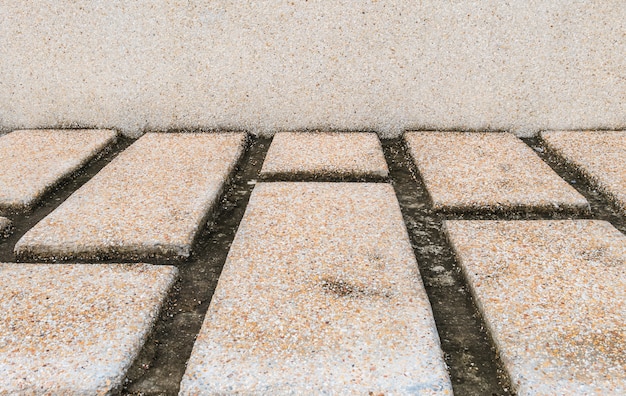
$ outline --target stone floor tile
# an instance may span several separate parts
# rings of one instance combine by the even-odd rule
[[[525,144],[513,135],[508,133],[462,133],[440,132],[409,132],[404,135],[411,155],[426,185],[435,209],[453,211],[484,210],[512,210],[535,209],[548,211],[560,209],[588,211],[589,205],[585,198],[563,180]]]
[[[319,183],[257,183],[232,246],[181,385],[181,394],[369,394],[452,394],[430,307],[393,189],[390,184],[370,183]]]
[[[151,257],[166,258],[183,258],[189,256],[193,240],[220,196],[222,189],[244,149],[246,133],[203,134],[191,133],[148,133],[121,154],[49,215],[24,235],[15,248],[16,256],[23,258],[75,258],[93,260],[106,257],[139,259]]]
[[[4,217],[0,217],[0,238],[8,236],[7,235],[12,225],[12,223],[10,219]]]
[[[626,237],[607,222],[590,220],[563,220],[559,221],[445,221],[445,227],[463,270],[506,368],[519,395],[551,395],[555,394],[580,395],[626,395]]]
[[[589,178],[591,182],[606,194],[626,213],[626,131],[551,131],[541,133],[541,139],[555,152],[576,167]]]
[[[0,211],[11,211],[26,210],[32,207],[43,194],[56,185],[59,181],[73,173],[115,140],[117,135],[116,131],[106,130],[20,130],[0,136]]]
[[[304,133],[290,132],[282,132],[275,134],[261,171],[261,176],[266,177],[278,176],[287,178],[296,176],[341,177],[377,177],[382,178],[388,176],[388,170],[379,139],[375,133],[308,132]]]
[[[176,267],[139,264],[131,265],[104,265],[76,264],[70,265],[0,264],[0,376],[0,394],[31,394],[80,395],[104,394],[120,385],[126,372],[141,349],[169,289],[175,280],[177,272]]]

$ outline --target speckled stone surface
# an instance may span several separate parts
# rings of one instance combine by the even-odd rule
[[[195,133],[173,133],[165,134],[151,133],[145,135],[128,148],[55,210],[24,235],[16,244],[15,252],[18,257],[65,258],[96,259],[104,257],[140,258],[145,257],[180,258],[189,256],[193,240],[219,197],[223,187],[244,149],[246,133],[201,134]]]
[[[514,385],[520,395],[626,395],[626,237],[607,222],[587,220],[564,220],[560,221],[445,221],[445,227],[476,300]]]
[[[181,395],[234,393],[247,394],[398,394],[451,395],[451,389],[431,311],[393,189],[390,184],[350,183],[261,183],[256,186],[232,246],[181,385]]]
[[[440,132],[409,132],[404,135],[411,155],[424,181],[433,203],[434,208],[452,211],[463,211],[481,209],[499,210],[522,209],[539,209],[549,211],[560,209],[587,210],[589,205],[585,198],[563,180],[524,143],[513,135],[508,133],[462,133]]]
[[[550,131],[541,133],[541,137],[548,146],[567,161],[571,163],[589,178],[591,182],[608,195],[622,210],[626,215],[626,131]]]
[[[165,297],[177,274],[177,269],[171,266],[131,265],[70,265],[0,264],[0,376],[0,394],[57,395],[103,395],[121,384],[127,370],[143,345]]]
[[[12,225],[12,223],[10,219],[4,217],[0,217],[0,238],[7,236],[8,233]]]
[[[45,192],[55,185],[63,178],[74,172],[116,139],[116,132],[109,130],[23,130],[13,132],[0,137],[0,211],[7,210],[22,210],[30,208]]]
[[[388,177],[388,170],[380,142],[376,134],[372,133],[353,133],[319,132],[300,133],[294,132],[282,132],[275,135],[262,167],[261,176],[265,177],[278,176],[301,175],[350,177]]]
[[[51,1],[0,1],[0,77],[0,129],[18,129],[66,124],[118,128],[131,135],[146,130],[194,129],[199,127],[268,133],[284,130],[376,130],[387,136],[398,136],[404,129],[436,129],[508,130],[524,134],[547,130],[625,126],[626,122],[626,39],[626,3],[622,0],[584,1],[560,0],[507,1],[495,0],[468,1],[410,0],[361,1],[225,0],[141,0],[129,1],[91,0],[59,0]]]

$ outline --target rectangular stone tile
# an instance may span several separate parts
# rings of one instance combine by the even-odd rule
[[[15,254],[25,260],[30,257],[47,258],[75,258],[91,260],[107,257],[136,259],[140,258],[157,257],[166,259],[188,257],[194,237],[199,232],[211,210],[218,200],[224,185],[243,151],[246,138],[245,133],[203,134],[193,133],[150,133],[145,135],[127,149],[49,215],[24,235],[15,248]]]
[[[0,217],[0,237],[5,237],[7,236],[12,225],[12,223],[9,219],[4,217]]]
[[[115,141],[117,132],[109,130],[21,130],[0,136],[0,211],[8,211],[25,210],[31,208],[44,193],[56,185],[59,181],[68,176],[85,164],[107,146]]]
[[[344,177],[348,178],[371,177],[383,178],[388,176],[388,170],[379,139],[375,133],[304,132],[280,132],[275,135],[269,149],[261,171],[261,177],[278,177],[293,178],[299,176],[328,177]]]
[[[102,395],[121,385],[126,372],[141,349],[166,296],[177,275],[176,267],[139,264],[131,265],[104,265],[78,264],[70,265],[0,264],[0,376],[0,394]]]
[[[363,183],[319,183],[257,183],[232,246],[181,385],[182,395],[235,393],[244,394],[452,394],[429,302],[424,290],[393,188],[389,184]]]
[[[564,220],[560,221],[446,221],[445,226],[455,252],[506,368],[519,395],[626,395],[626,237],[607,222],[588,220]]]
[[[626,214],[626,131],[551,131],[541,133],[541,137],[548,147],[580,170],[599,189],[612,198],[621,210]]]
[[[513,135],[508,133],[462,133],[440,132],[410,132],[405,134],[405,139],[412,157],[424,181],[433,203],[435,209],[453,211],[490,210],[521,210],[530,209],[550,211],[555,210],[588,210],[589,205],[585,198],[563,180],[525,144]]]

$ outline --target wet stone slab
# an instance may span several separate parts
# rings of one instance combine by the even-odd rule
[[[388,170],[379,139],[375,133],[304,132],[283,132],[275,134],[261,171],[261,176],[266,178],[273,177],[293,178],[298,176],[362,178],[364,177],[383,178],[388,176]]]
[[[4,217],[0,217],[0,238],[5,237],[7,236],[10,231],[12,224],[11,220],[8,220],[10,219]]]
[[[181,394],[402,394],[447,395],[452,393],[431,311],[392,185],[371,183],[319,183],[257,183],[232,246],[181,385]]]
[[[31,208],[44,193],[56,185],[59,181],[68,176],[85,164],[107,146],[114,142],[117,135],[115,131],[107,130],[20,130],[0,136],[0,212],[7,211],[19,211]]]
[[[405,139],[412,157],[424,181],[433,203],[435,209],[451,211],[494,210],[523,210],[530,209],[548,211],[561,210],[588,211],[589,205],[585,198],[563,180],[525,144],[513,135],[508,133],[464,133],[442,132],[410,132],[405,134]]]
[[[541,133],[541,137],[548,147],[576,167],[584,174],[601,190],[609,196],[619,206],[623,213],[626,213],[626,131],[551,131]]]
[[[132,265],[48,264],[0,264],[0,376],[0,394],[44,394],[71,395],[104,394],[120,385],[128,368],[138,353],[157,315],[168,290],[174,282],[177,272],[176,267],[138,264]]]
[[[621,395],[626,393],[626,237],[607,222],[590,220],[564,220],[560,221],[445,221],[445,227],[466,277],[514,385],[519,395]]]
[[[15,254],[23,260],[28,258],[59,259],[76,258],[90,260],[102,258],[126,258],[131,259],[152,258],[177,259],[189,256],[193,240],[219,198],[223,187],[244,149],[246,137],[244,133],[203,134],[181,133],[150,133],[145,135],[127,149],[49,215],[23,236],[15,248]]]

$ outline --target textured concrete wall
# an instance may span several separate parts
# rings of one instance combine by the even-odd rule
[[[260,133],[306,128],[367,129],[391,136],[409,128],[478,129],[503,129],[526,135],[542,129],[622,128],[626,127],[626,3],[622,0],[577,1],[573,0],[391,1],[278,1],[151,1],[56,1],[0,2],[0,129],[72,126],[117,128],[129,134],[175,128],[235,128]]]

